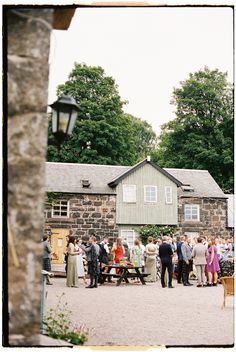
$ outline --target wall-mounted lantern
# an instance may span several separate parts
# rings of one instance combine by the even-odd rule
[[[67,138],[67,137],[71,135],[77,118],[79,108],[74,98],[67,95],[63,95],[57,100],[53,104],[49,105],[52,109],[52,131],[58,143],[59,148]]]

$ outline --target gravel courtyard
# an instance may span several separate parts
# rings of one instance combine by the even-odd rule
[[[161,288],[160,281],[156,283],[148,283],[144,286],[140,284],[122,284],[118,288],[114,284],[108,283],[95,289],[86,289],[81,279],[79,288],[68,288],[65,284],[65,278],[52,278],[53,286],[46,286],[47,292],[46,310],[55,307],[59,297],[64,291],[65,295],[62,302],[68,302],[68,308],[73,311],[72,320],[78,323],[84,323],[88,328],[93,328],[93,332],[86,344],[88,346],[105,346],[109,345],[122,346],[151,346],[164,345],[175,346],[214,345],[232,345],[234,340],[234,297],[227,297],[225,309],[221,309],[223,298],[223,289],[222,285],[210,288],[197,288],[194,280],[194,286],[188,287],[178,284],[174,281],[175,289]]]

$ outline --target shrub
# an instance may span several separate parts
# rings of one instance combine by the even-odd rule
[[[153,225],[144,225],[146,226],[142,226],[139,231],[139,236],[141,240],[144,245],[148,242],[147,241],[148,236],[152,236],[154,240],[155,240],[164,236],[171,236],[171,237],[177,232],[178,228],[175,226],[171,226]]]

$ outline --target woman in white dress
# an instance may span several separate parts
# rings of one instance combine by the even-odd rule
[[[157,271],[156,266],[156,262],[157,248],[155,244],[153,242],[153,238],[154,237],[150,236],[148,238],[148,243],[146,246],[146,257],[145,268],[145,272],[149,274],[149,275],[146,279],[146,281],[151,282],[156,282]]]
[[[76,240],[76,244],[75,247],[77,252],[78,250],[79,254],[77,256],[77,268],[78,278],[83,278],[85,284],[87,285],[87,281],[86,280],[84,267],[83,258],[83,251],[80,247],[80,246],[82,243],[83,242],[79,239]]]

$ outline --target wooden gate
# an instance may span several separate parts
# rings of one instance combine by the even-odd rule
[[[66,249],[67,242],[66,238],[69,234],[69,230],[67,229],[51,229],[51,240],[52,254],[51,256],[52,260],[52,264],[63,264],[64,262],[64,253]]]

